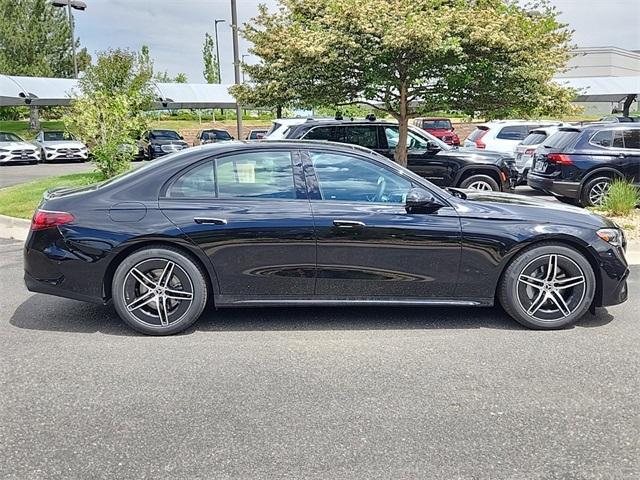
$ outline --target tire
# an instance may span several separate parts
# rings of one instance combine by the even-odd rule
[[[600,205],[603,198],[606,197],[606,193],[612,182],[612,177],[600,176],[591,179],[585,184],[583,186],[580,193],[580,203],[583,207],[587,207]],[[600,202],[594,201],[594,200],[600,192]]]
[[[151,147],[149,147],[148,150],[147,157],[149,161],[152,161],[154,159],[153,152]]]
[[[498,298],[505,311],[519,323],[531,329],[550,330],[562,328],[572,324],[581,318],[589,309],[594,299],[596,288],[596,277],[588,260],[578,251],[570,247],[559,244],[545,243],[531,247],[518,254],[503,273],[498,289]],[[553,266],[552,272],[556,271],[556,277],[548,276],[549,268]]]
[[[484,191],[500,191],[500,188],[497,182],[491,177],[487,175],[483,175],[475,174],[477,175],[472,175],[464,179],[460,182],[460,188],[466,188],[479,190]]]
[[[184,330],[193,324],[201,315],[206,305],[208,295],[206,274],[198,264],[190,256],[175,248],[162,246],[152,246],[134,252],[124,259],[116,269],[112,283],[112,295],[115,308],[122,320],[135,330],[148,335],[170,335]],[[163,278],[166,272],[168,278]]]

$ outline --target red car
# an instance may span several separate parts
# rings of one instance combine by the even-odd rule
[[[450,120],[446,118],[419,118],[414,120],[414,125],[425,130],[449,145],[460,146],[460,140],[458,136],[454,131],[455,130]]]

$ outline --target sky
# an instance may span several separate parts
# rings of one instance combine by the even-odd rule
[[[181,72],[186,74],[190,82],[204,82],[202,71],[202,46],[206,32],[213,34],[214,19],[225,19],[226,23],[218,24],[222,77],[223,83],[233,83],[233,57],[232,50],[230,0],[85,0],[88,10],[75,13],[76,34],[92,55],[97,51],[120,47],[138,50],[144,44],[149,46],[156,71],[166,71],[173,76]],[[575,31],[573,41],[580,47],[610,46],[633,50],[640,50],[640,0],[550,0],[561,13],[559,18]],[[277,0],[238,0],[238,17],[241,24],[248,21],[257,14],[257,4],[264,3],[271,9],[277,8]],[[248,54],[249,45],[241,38],[240,43],[241,54]],[[249,63],[257,60],[249,56],[244,59]]]

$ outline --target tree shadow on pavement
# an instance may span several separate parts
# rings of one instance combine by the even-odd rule
[[[500,307],[487,308],[429,307],[364,307],[288,307],[207,309],[195,325],[186,330],[183,334],[197,332],[252,331],[308,331],[343,330],[459,329],[527,330],[511,319]],[[112,306],[102,306],[36,294],[18,306],[10,320],[11,325],[23,329],[58,332],[91,333],[132,336],[140,335],[121,321]],[[575,327],[599,327],[607,324],[615,318],[604,309],[598,309],[595,315],[587,314]]]

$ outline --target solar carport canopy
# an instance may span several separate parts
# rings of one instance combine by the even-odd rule
[[[68,105],[79,92],[76,79],[12,76],[0,75],[0,106],[22,106],[26,105],[49,106],[61,106]],[[228,92],[230,85],[220,84],[200,84],[188,83],[184,84],[172,83],[153,83],[155,98],[153,107],[157,109],[203,108],[236,108],[235,100]]]
[[[608,76],[606,77],[561,78],[555,80],[558,84],[576,89],[579,95],[573,101],[580,102],[617,102],[624,101],[627,95],[640,94],[640,76],[628,76],[616,77]]]

